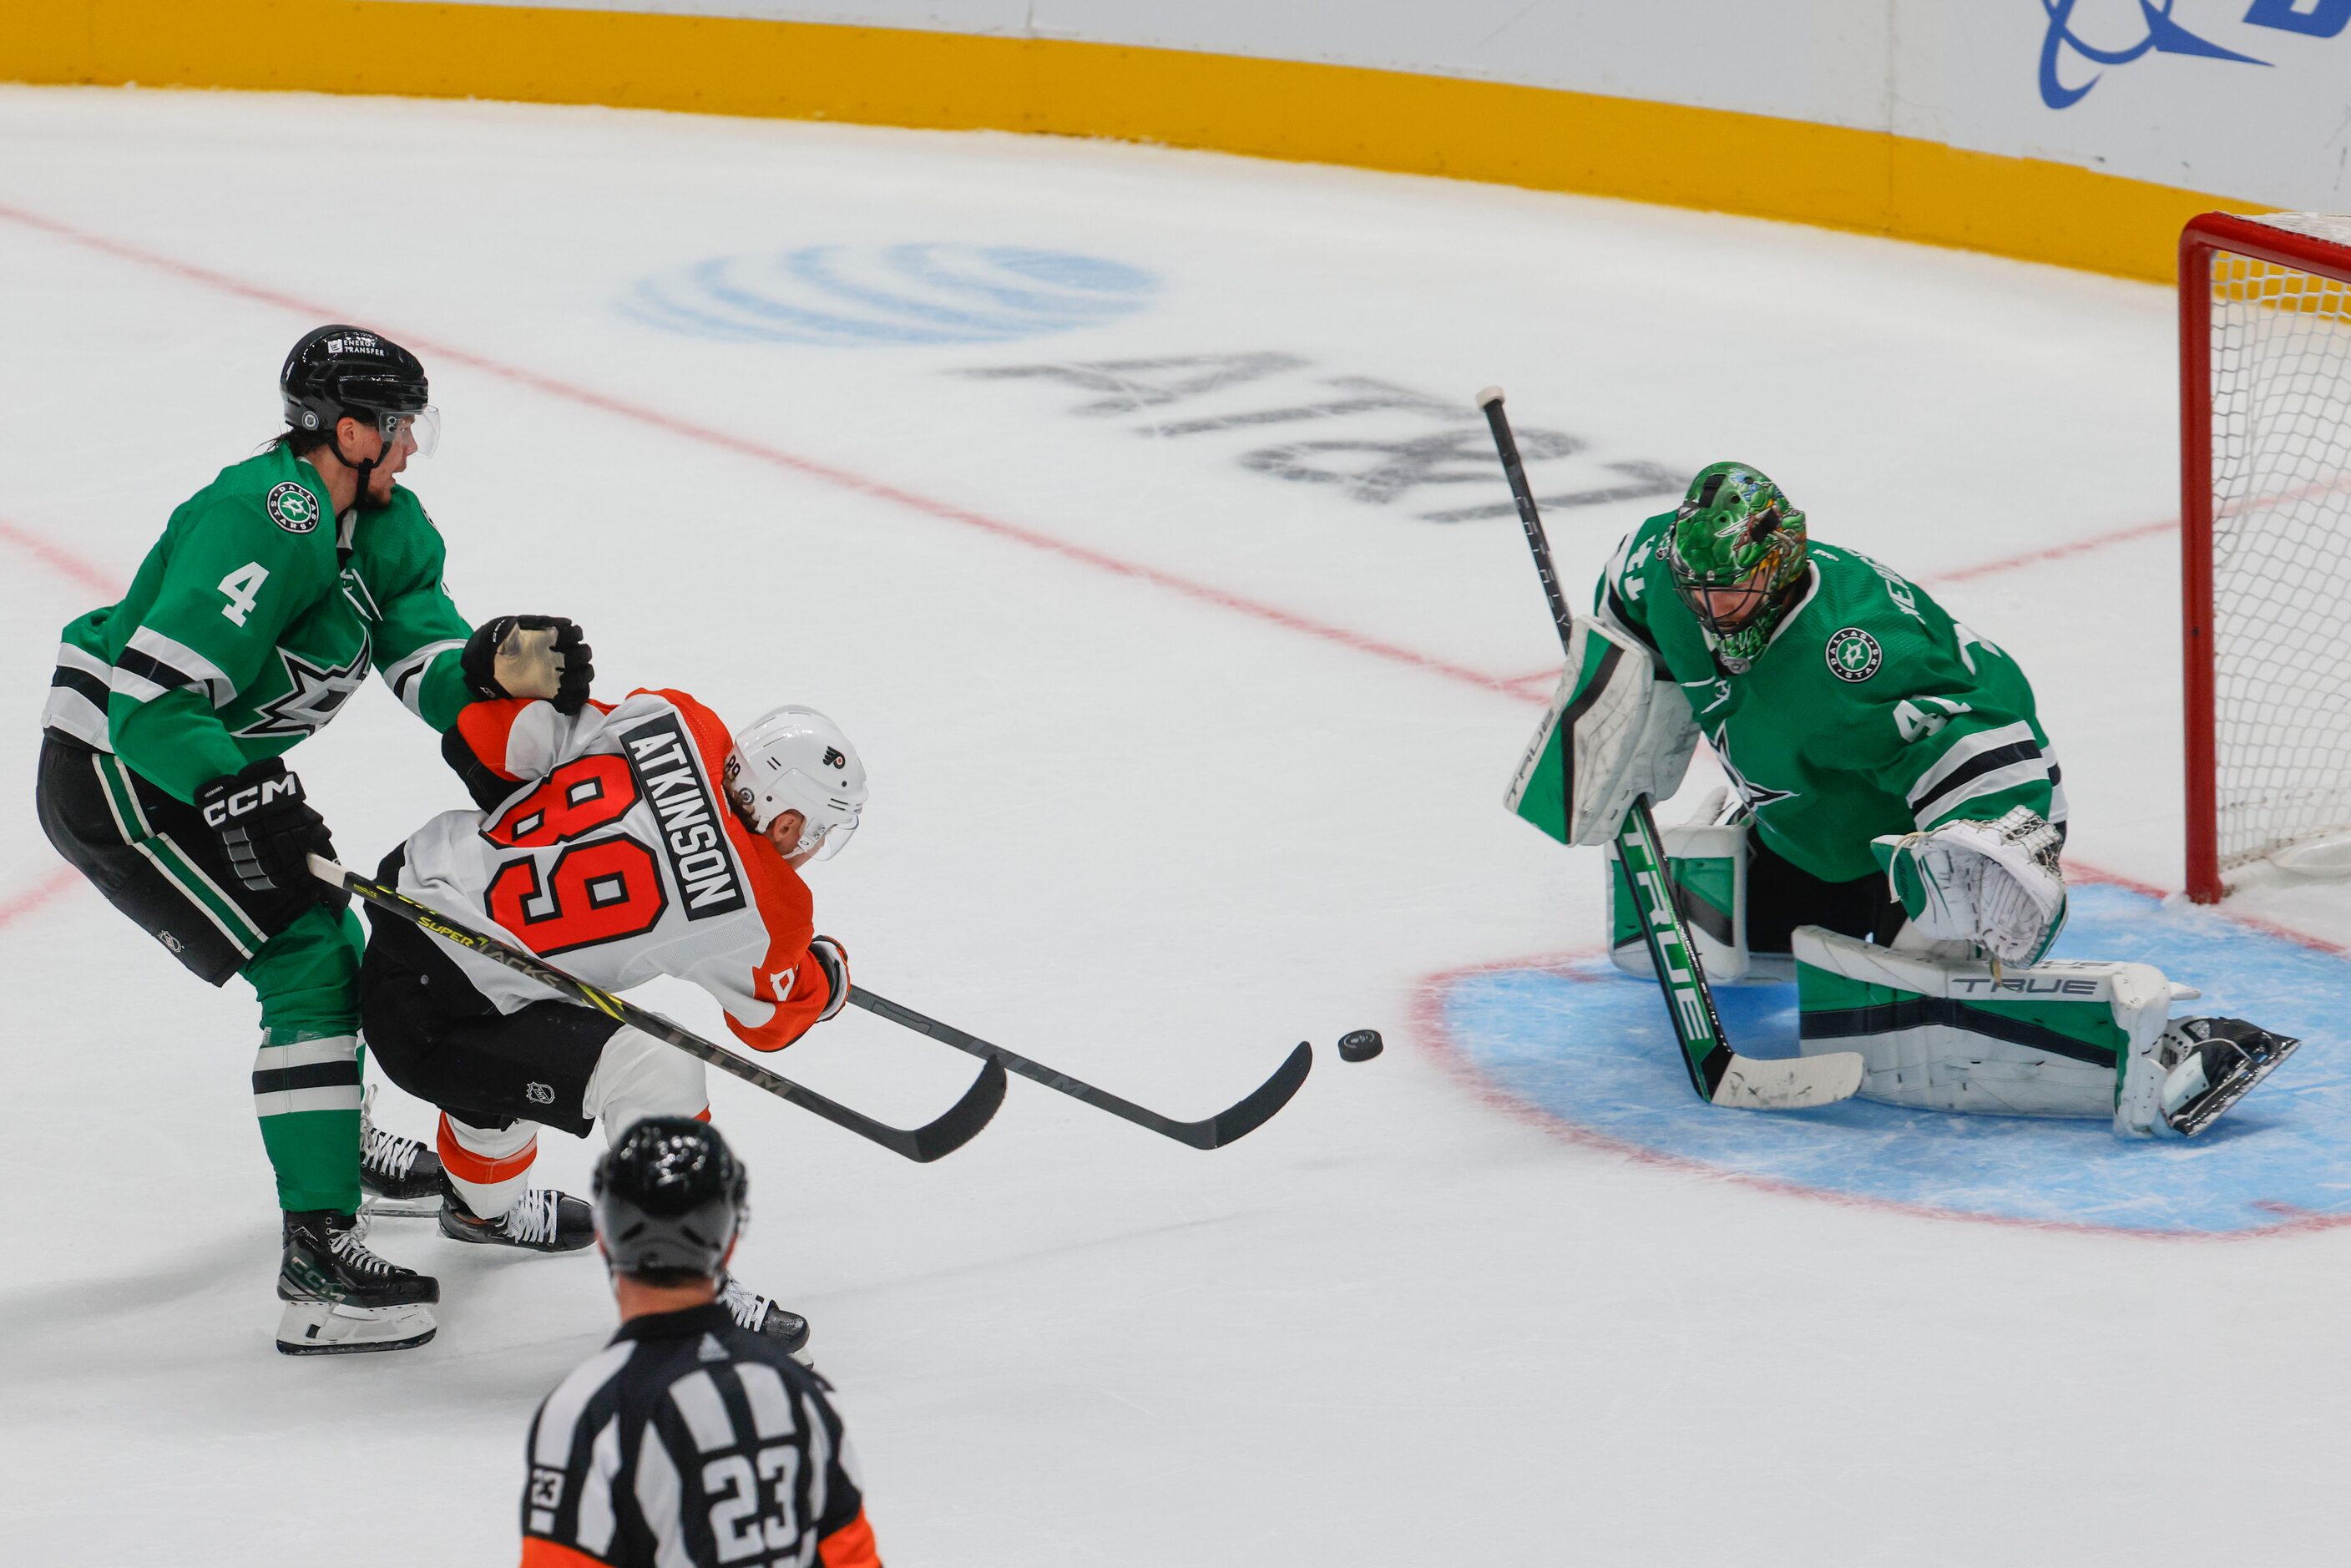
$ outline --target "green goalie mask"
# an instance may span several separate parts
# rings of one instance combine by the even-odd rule
[[[1668,564],[1677,593],[1706,630],[1719,656],[1735,672],[1744,669],[1761,655],[1800,589],[1807,568],[1806,519],[1771,479],[1747,465],[1723,461],[1705,467],[1693,479],[1669,533]]]

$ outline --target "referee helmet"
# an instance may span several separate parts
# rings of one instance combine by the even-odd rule
[[[614,1272],[637,1276],[710,1277],[719,1273],[747,1218],[747,1174],[718,1132],[706,1122],[683,1116],[652,1116],[635,1122],[598,1161],[591,1185],[597,1234]]]

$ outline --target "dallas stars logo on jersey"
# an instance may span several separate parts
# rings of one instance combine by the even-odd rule
[[[1741,773],[1730,756],[1727,744],[1718,743],[1718,758],[1723,770],[1750,814],[1759,812],[1764,808],[1777,802],[1795,799],[1798,792],[1776,789],[1753,783]]]
[[[255,720],[235,733],[243,737],[306,736],[324,727],[366,679],[370,647],[364,639],[348,664],[338,667],[319,665],[281,646],[276,650],[288,677],[290,689],[285,695],[259,705]]]
[[[1839,680],[1859,684],[1876,674],[1884,662],[1881,643],[1868,632],[1859,627],[1848,626],[1837,630],[1827,642],[1825,654],[1830,670]]]
[[[303,534],[314,530],[319,522],[320,509],[309,490],[298,483],[287,481],[275,485],[267,494],[265,504],[266,513],[277,526],[289,533]]]

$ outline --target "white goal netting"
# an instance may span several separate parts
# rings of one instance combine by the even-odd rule
[[[2269,857],[2291,863],[2298,848],[2312,869],[2323,869],[2351,832],[2351,284],[2317,273],[2220,251],[2211,255],[2210,312],[2214,694],[2218,852],[2224,870]],[[2255,222],[2338,246],[2344,270],[2351,271],[2351,217],[2283,214]]]

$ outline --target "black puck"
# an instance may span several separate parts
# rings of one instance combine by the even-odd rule
[[[1337,1043],[1338,1054],[1343,1061],[1353,1062],[1365,1061],[1378,1056],[1384,1047],[1379,1030],[1367,1029],[1352,1031],[1341,1037]]]

